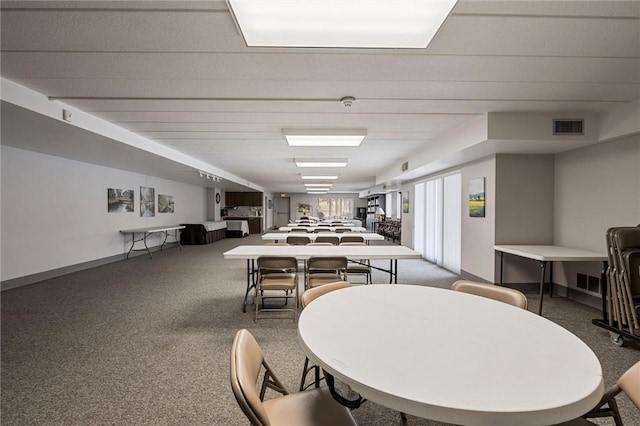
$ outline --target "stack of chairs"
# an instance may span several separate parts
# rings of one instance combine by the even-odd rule
[[[640,225],[636,227],[617,227],[608,229],[606,235],[608,250],[608,262],[607,279],[609,284],[607,288],[607,301],[608,321],[610,326],[623,330],[627,328],[631,334],[640,334],[640,326],[639,322],[640,314]]]
[[[394,242],[401,240],[401,220],[393,220],[387,219],[387,220],[380,222],[378,228],[378,234],[382,235],[386,238],[390,238]]]

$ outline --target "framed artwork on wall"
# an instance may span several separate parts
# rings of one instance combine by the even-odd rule
[[[120,189],[108,188],[108,213],[129,212],[134,212],[134,190],[126,190]]]
[[[158,213],[174,213],[175,211],[174,199],[173,195],[168,195],[158,194]]]
[[[403,191],[402,194],[402,213],[409,213],[409,192],[407,191]]]
[[[477,178],[469,180],[469,193],[468,197],[469,201],[469,217],[485,217],[485,177]]]
[[[155,217],[155,188],[140,186],[140,217]]]

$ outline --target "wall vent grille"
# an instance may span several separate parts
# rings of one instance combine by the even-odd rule
[[[600,288],[600,278],[598,277],[587,275],[588,274],[577,273],[576,284],[577,288],[591,292],[596,293],[600,293],[601,289]]]
[[[570,120],[564,119],[553,119],[553,135],[584,135],[584,119],[574,119]]]

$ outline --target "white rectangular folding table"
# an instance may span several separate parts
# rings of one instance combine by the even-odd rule
[[[550,264],[549,292],[551,298],[553,291],[553,279],[552,266],[554,261],[572,262],[585,261],[601,261],[605,264],[602,275],[604,280],[608,259],[606,253],[599,253],[559,246],[549,245],[497,245],[493,248],[500,253],[500,277],[499,282],[502,287],[503,283],[503,262],[505,253],[538,261],[540,265],[540,285],[539,290],[540,296],[538,314],[542,315],[543,298],[545,278],[547,265]],[[603,280],[603,286],[606,284]],[[606,303],[605,299],[602,303]]]
[[[384,241],[384,236],[375,233],[359,232],[347,232],[343,233],[327,232],[315,232],[313,233],[300,234],[309,237],[313,242],[319,236],[336,236],[339,238],[346,236],[358,236],[364,238],[365,242],[374,241]],[[300,233],[273,232],[262,234],[262,240],[275,242],[286,241],[286,238],[291,235],[297,235]]]
[[[397,282],[398,268],[398,259],[422,259],[421,254],[405,246],[397,245],[333,246],[285,245],[240,245],[222,254],[225,259],[247,259],[247,284],[242,311],[246,313],[247,298],[250,290],[255,287],[255,260],[261,256],[292,256],[299,260],[306,260],[312,256],[344,256],[351,259],[368,259],[372,260],[389,259],[390,265],[388,269],[370,266],[374,269],[389,273],[391,282]]]
[[[333,376],[367,399],[395,410],[423,418],[460,425],[489,426],[536,426],[557,424],[580,417],[596,406],[605,391],[601,365],[595,354],[581,339],[546,318],[508,304],[466,293],[432,287],[399,284],[394,285],[355,286],[331,292],[313,301],[301,313],[298,323],[298,337],[304,351],[311,361],[322,368],[329,379]]]
[[[152,255],[147,243],[147,239],[151,234],[158,233],[164,234],[164,238],[160,247],[161,251],[166,243],[175,243],[182,250],[180,243],[179,230],[183,229],[186,227],[181,225],[177,225],[175,226],[161,226],[142,228],[124,230],[120,230],[120,233],[125,234],[132,234],[132,245],[126,255],[127,260],[132,251],[146,251],[151,259]],[[134,249],[136,242],[142,242],[145,248]],[[173,241],[166,241],[169,237],[173,238]],[[138,239],[136,239],[136,234],[140,234]],[[174,232],[170,236],[170,231]]]

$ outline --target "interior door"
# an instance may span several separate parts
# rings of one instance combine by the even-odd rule
[[[275,226],[279,228],[288,224],[290,220],[290,197],[279,197],[274,199]]]

